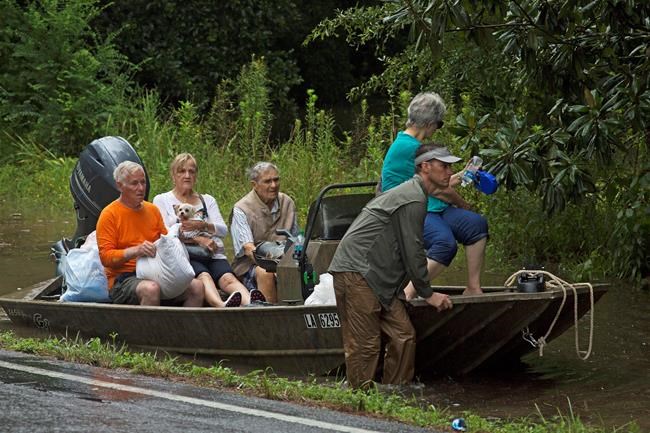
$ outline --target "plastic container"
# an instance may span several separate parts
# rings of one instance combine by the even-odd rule
[[[519,292],[526,293],[534,293],[541,292],[545,291],[545,280],[543,274],[520,274],[517,279],[517,288]]]
[[[483,163],[482,159],[478,156],[473,156],[465,171],[461,180],[461,186],[465,187],[466,186],[475,182],[476,177],[476,173],[482,165]]]
[[[303,248],[304,242],[304,235],[302,231],[301,231],[295,239],[294,242],[293,260],[299,260],[301,256]]]

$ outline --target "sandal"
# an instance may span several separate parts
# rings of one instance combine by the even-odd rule
[[[240,293],[238,292],[234,292],[229,296],[225,302],[224,307],[239,307],[241,304],[242,297]]]
[[[266,299],[264,295],[260,290],[256,289],[250,291],[250,302],[253,303],[265,303]]]

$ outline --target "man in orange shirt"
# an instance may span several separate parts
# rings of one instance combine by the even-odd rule
[[[119,198],[108,205],[102,210],[97,225],[97,238],[100,256],[109,284],[109,295],[115,304],[160,305],[160,286],[154,281],[136,278],[135,271],[137,258],[145,256],[154,257],[156,253],[155,241],[163,234],[167,233],[161,214],[156,206],[144,200],[146,188],[146,180],[144,170],[138,163],[126,161],[119,164],[114,171],[113,176],[120,194]],[[203,307],[204,286],[198,279],[193,279],[186,291],[175,300],[189,307]]]

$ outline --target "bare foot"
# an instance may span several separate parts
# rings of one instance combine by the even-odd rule
[[[481,288],[469,288],[469,287],[464,290],[463,295],[478,295],[483,294],[483,292]]]

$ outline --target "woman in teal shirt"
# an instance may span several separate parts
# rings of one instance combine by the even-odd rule
[[[465,246],[468,270],[468,281],[465,294],[481,294],[480,277],[488,234],[487,220],[482,216],[470,210],[470,206],[453,188],[460,183],[462,171],[452,176],[449,188],[437,197],[429,196],[424,231],[424,244],[427,251],[429,277],[433,279],[449,266],[457,252],[457,241]],[[443,119],[446,109],[444,102],[438,94],[431,92],[426,92],[415,95],[408,107],[408,117],[405,130],[399,133],[387,153],[383,163],[381,183],[382,191],[386,191],[413,177],[415,170],[415,152],[422,142],[431,137],[435,131],[443,126]],[[405,291],[408,300],[415,296],[415,289],[410,283]],[[455,156],[450,159],[444,156],[439,160],[449,164],[458,160]]]

